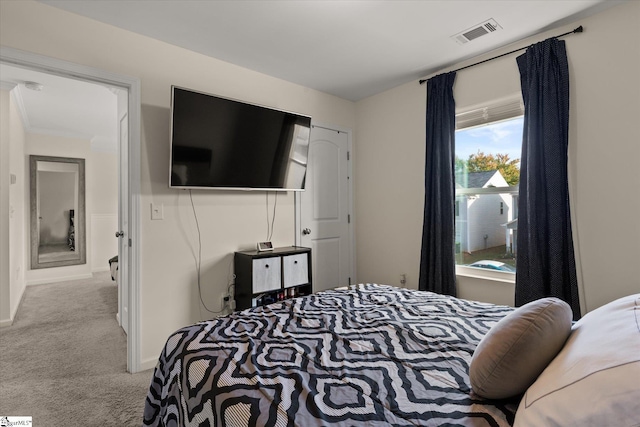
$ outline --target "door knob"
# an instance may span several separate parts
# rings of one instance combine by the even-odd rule
[[[115,237],[122,237],[124,236],[124,232],[122,231],[118,231],[115,233]]]
[[[311,233],[311,230],[308,228],[306,228],[302,230],[302,234],[305,235],[307,235]]]

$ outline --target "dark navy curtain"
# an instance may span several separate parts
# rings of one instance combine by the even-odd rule
[[[567,164],[569,107],[569,76],[565,42],[552,38],[531,46],[517,60],[521,78],[521,85],[525,109],[519,192],[519,205],[517,237],[518,244],[515,295],[516,307],[536,299],[551,296],[560,298],[571,306],[575,320],[580,317],[579,301],[570,216]]]
[[[455,144],[455,103],[453,95],[453,86],[456,75],[454,71],[436,76],[427,81],[426,118],[426,158],[424,215],[419,285],[419,289],[456,296],[454,231],[455,223],[454,211],[455,201],[454,166]]]

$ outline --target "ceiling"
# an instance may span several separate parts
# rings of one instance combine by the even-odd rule
[[[356,101],[428,75],[448,66],[538,33],[596,13],[621,2],[617,0],[466,0],[393,1],[305,0],[292,1],[156,0],[38,0],[43,3],[269,75],[334,95],[344,99]],[[73,134],[91,139],[95,142],[116,140],[115,112],[116,98],[112,90],[101,86],[25,70],[2,64],[0,68],[0,80],[19,85],[15,91],[22,99],[22,110],[29,130],[62,135]],[[472,28],[492,18],[501,27],[463,45],[451,37]],[[23,81],[36,81],[45,85],[40,93],[24,89]]]
[[[12,89],[15,100],[25,128],[27,132],[90,140],[93,151],[106,151],[115,152],[117,137],[117,91],[121,90],[97,84],[16,67],[2,63],[0,67],[0,79],[3,88]],[[28,89],[24,82],[34,82],[43,85],[40,91]]]
[[[356,101],[429,74],[449,65],[594,13],[619,2],[600,0],[435,0],[421,1],[279,0],[212,1],[202,0],[38,0],[43,3],[269,75],[335,95],[348,100]],[[492,18],[503,28],[462,45],[450,37]]]

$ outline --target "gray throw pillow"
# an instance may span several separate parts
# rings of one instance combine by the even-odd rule
[[[479,343],[472,357],[469,375],[473,392],[482,397],[492,399],[502,399],[524,393],[562,348],[571,331],[572,311],[568,304],[558,298],[543,298],[521,306],[494,325]]]

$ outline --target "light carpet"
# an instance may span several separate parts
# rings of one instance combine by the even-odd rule
[[[0,416],[33,416],[33,426],[141,426],[144,404],[153,370],[132,374],[126,373],[126,336],[117,323],[117,288],[109,273],[98,273],[93,279],[72,281],[27,287],[24,297],[12,326],[0,328]]]

